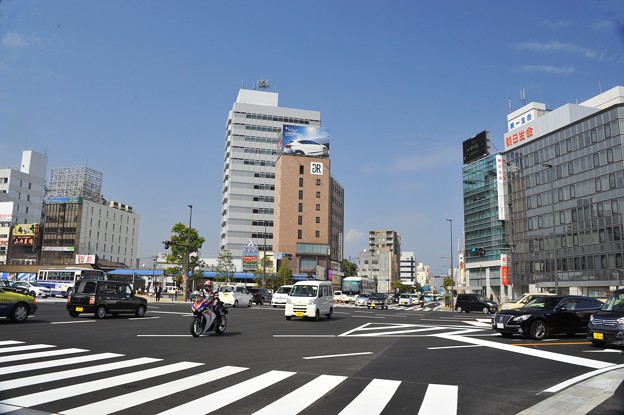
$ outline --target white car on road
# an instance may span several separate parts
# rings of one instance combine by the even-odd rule
[[[14,284],[19,287],[24,287],[22,288],[28,289],[29,294],[34,297],[42,297],[46,298],[52,294],[50,289],[35,282],[21,281],[16,281]]]
[[[274,308],[279,306],[281,307],[285,307],[288,295],[293,286],[294,285],[285,285],[278,288],[275,292],[272,297],[271,304]]]
[[[247,290],[245,286],[221,285],[218,291],[219,299],[225,304],[235,307],[239,305],[246,305],[251,308],[252,304],[252,294]]]

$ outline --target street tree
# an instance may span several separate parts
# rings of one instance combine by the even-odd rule
[[[272,281],[273,285],[273,291],[283,285],[288,285],[292,284],[292,277],[293,273],[290,264],[290,259],[285,257],[282,260],[274,281]]]
[[[181,223],[176,223],[171,230],[172,234],[169,240],[165,243],[165,247],[170,244],[171,251],[167,258],[167,263],[175,265],[166,270],[166,274],[173,274],[177,275],[176,281],[181,284],[182,288],[185,292],[188,288],[188,277],[202,264],[198,254],[200,249],[205,241],[205,238],[200,236],[195,228],[190,228]]]
[[[214,279],[217,281],[226,281],[228,284],[233,277],[236,268],[234,263],[232,257],[231,251],[224,249],[219,254],[217,261],[217,265],[215,269],[216,274]]]
[[[345,277],[353,276],[357,276],[358,268],[356,264],[351,262],[347,259],[342,259],[341,263],[341,267]]]

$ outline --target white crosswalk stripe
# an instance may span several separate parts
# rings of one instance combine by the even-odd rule
[[[244,410],[260,415],[269,414],[298,414],[334,392],[340,394],[341,385],[349,380],[347,376],[300,374],[296,372],[276,370],[254,375],[247,367],[225,366],[205,371],[201,369],[204,363],[184,362],[165,364],[161,359],[145,357],[131,358],[115,353],[91,353],[83,349],[56,349],[44,352],[29,352],[37,349],[16,341],[0,341],[0,356],[8,358],[0,362],[0,397],[0,414],[34,408],[45,411],[45,405],[54,405],[54,413],[69,415],[104,415],[152,404],[164,397],[171,397],[171,406],[160,404],[161,415],[215,412],[257,393],[265,398],[257,408]],[[395,397],[402,385],[402,381],[373,378],[343,407],[331,411],[341,415],[380,414]],[[455,414],[457,410],[458,387],[450,385],[429,385],[424,395],[420,413]],[[236,383],[221,389],[215,384],[215,392],[181,404],[176,395],[231,376],[237,376]],[[290,382],[284,380],[306,377],[305,383],[296,382],[297,387],[289,387]],[[131,392],[116,393],[116,387],[132,384]],[[413,396],[412,389],[404,389],[403,396]],[[56,348],[51,345],[32,345],[37,347]],[[99,400],[94,391],[104,391]],[[32,374],[32,370],[44,370],[38,374]],[[275,394],[275,399],[271,401],[269,394]],[[22,372],[30,376],[18,377]],[[402,388],[411,388],[407,382]],[[166,376],[167,381],[157,382]],[[441,393],[446,399],[437,398]],[[141,387],[150,378],[147,386]],[[73,353],[78,355],[61,357]]]

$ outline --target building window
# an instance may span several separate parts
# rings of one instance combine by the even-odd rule
[[[316,198],[320,198],[321,197],[321,193],[317,191],[316,194]]]
[[[598,192],[602,191],[602,185],[601,180],[602,179],[599,178],[595,179],[595,191]]]
[[[298,225],[302,225],[303,219],[303,218],[300,214],[298,217]]]
[[[607,138],[611,137],[611,125],[608,123],[604,125],[604,128],[605,138]]]
[[[594,153],[593,156],[593,167],[599,167],[600,165],[600,158],[598,153]]]
[[[320,217],[317,216],[316,218],[316,222],[317,224],[320,223]]]
[[[316,210],[319,211],[321,210],[320,204],[316,204]]]
[[[616,188],[616,178],[615,174],[610,174],[609,177],[609,185],[610,189],[612,189]]]
[[[299,178],[299,187],[303,187],[304,185],[304,180],[303,178]]]
[[[575,185],[570,185],[569,188],[570,198],[574,198],[576,197],[575,190]]]
[[[298,205],[298,212],[303,212],[303,205],[304,204],[300,203]]]
[[[305,166],[301,165],[299,167],[299,174],[304,174],[304,167]]]
[[[303,198],[303,190],[299,190],[299,192],[298,196],[299,200],[302,200]]]
[[[321,179],[316,179],[316,185],[319,186],[321,185]]]
[[[608,163],[612,163],[614,160],[613,153],[613,149],[610,148],[606,150],[607,160]]]
[[[300,228],[298,231],[298,239],[301,240],[302,238],[302,231]]]
[[[316,230],[318,231],[315,231],[315,235],[318,239],[320,236],[320,231]]]

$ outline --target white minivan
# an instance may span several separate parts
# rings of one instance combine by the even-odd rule
[[[272,297],[271,304],[274,308],[278,307],[283,307],[286,305],[286,301],[289,293],[292,288],[292,285],[283,285],[276,290]]]
[[[290,320],[293,316],[300,317],[308,317],[318,320],[321,315],[326,315],[328,319],[332,319],[333,309],[333,302],[334,300],[332,286],[330,281],[312,281],[300,281],[294,284],[287,298],[285,308],[285,319]]]

